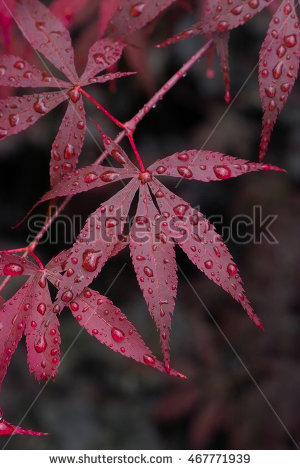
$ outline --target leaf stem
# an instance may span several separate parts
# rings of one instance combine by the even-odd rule
[[[36,247],[43,236],[47,231],[57,217],[62,211],[71,199],[72,195],[65,198],[62,204],[58,207],[53,215],[49,217],[44,225],[33,241],[25,248],[16,249],[10,250],[5,250],[6,253],[20,252],[24,251],[22,258],[26,258],[29,254],[36,260],[39,266],[43,271],[44,267],[41,261],[34,253]],[[7,276],[0,285],[0,293],[1,293],[13,276]]]
[[[133,132],[129,132],[127,135],[131,145],[136,157],[139,164],[142,172],[146,171],[145,170],[143,163],[136,146],[133,137]]]
[[[79,87],[79,91],[87,98],[99,109],[112,121],[119,127],[123,129],[124,129],[125,126],[117,119],[113,116],[99,103],[88,93],[83,89],[84,88]]]
[[[185,76],[185,75],[190,68],[207,52],[214,42],[210,39],[206,44],[193,55],[174,75],[170,78],[138,112],[132,119],[125,124],[126,128],[131,130],[134,132],[137,125],[149,112],[180,79]]]
[[[158,101],[160,101],[169,90],[175,85],[200,58],[203,57],[213,44],[213,40],[209,40],[205,45],[194,54],[172,77],[164,84],[144,106],[139,110],[131,120],[127,121],[123,127],[125,127],[117,136],[114,140],[115,143],[119,143],[125,136],[133,135],[137,126],[150,110],[154,108]],[[100,164],[105,159],[109,152],[105,151],[98,157],[95,163]]]

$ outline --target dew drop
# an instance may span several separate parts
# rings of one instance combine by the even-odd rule
[[[69,159],[75,157],[75,150],[73,146],[69,143],[68,143],[65,148],[64,153],[64,157],[65,159]]]
[[[114,149],[110,152],[112,157],[117,161],[122,164],[125,164],[126,163],[126,159],[123,156],[117,149]]]
[[[120,175],[118,173],[111,171],[106,171],[100,175],[100,177],[103,182],[111,182],[117,179]]]
[[[25,66],[25,64],[23,60],[17,60],[19,61],[15,62],[14,67],[19,70],[23,70]]]
[[[44,315],[46,310],[46,306],[45,303],[40,303],[37,307],[38,314],[39,312],[42,315]]]
[[[188,206],[183,204],[180,204],[173,208],[174,213],[180,218],[182,218],[185,214],[188,209]]]
[[[82,266],[86,271],[90,272],[94,272],[97,268],[99,263],[99,259],[101,258],[102,252],[100,251],[96,251],[92,249],[89,249],[84,252],[82,256],[83,261]]]
[[[5,265],[3,271],[4,275],[11,276],[15,276],[22,275],[23,271],[24,273],[24,269],[21,265],[13,263],[8,263],[10,264]]]
[[[144,273],[149,277],[153,277],[153,270],[150,268],[146,266],[145,268],[144,266]]]
[[[97,180],[98,179],[98,175],[97,174],[93,172],[91,172],[87,173],[84,177],[84,181],[87,183],[91,183]]]
[[[73,297],[73,294],[71,290],[68,290],[66,291],[62,294],[61,299],[63,302],[67,302],[66,303],[71,301]]]
[[[114,341],[118,342],[122,342],[123,341],[125,337],[125,333],[121,330],[117,328],[112,328],[111,331],[111,335]]]
[[[153,356],[146,354],[143,357],[143,359],[145,364],[153,366],[155,363],[155,358]]]
[[[227,270],[228,274],[232,276],[232,275],[236,274],[238,269],[237,270],[237,266],[233,263],[229,263],[227,267]]]
[[[130,10],[130,16],[133,17],[137,17],[141,15],[144,9],[146,3],[140,2],[133,5]]]
[[[70,305],[70,307],[72,311],[77,311],[79,310],[79,306],[77,302],[71,302]]]
[[[36,352],[40,353],[45,351],[47,347],[47,343],[44,335],[42,335],[37,341],[36,343],[35,341],[34,347],[36,351]]]
[[[231,175],[231,170],[226,166],[214,166],[213,170],[218,179],[226,179],[230,177]]]
[[[295,46],[297,42],[296,36],[295,34],[291,34],[293,35],[284,36],[284,42],[286,46],[290,48],[290,47],[294,47]]]
[[[180,175],[185,178],[191,178],[193,175],[192,171],[188,168],[184,166],[179,166],[181,167],[177,167],[177,170]]]
[[[279,79],[281,77],[283,69],[283,62],[281,61],[282,62],[278,62],[276,66],[274,67],[272,72],[275,79]]]
[[[39,113],[42,114],[46,114],[47,110],[46,106],[44,102],[41,98],[38,98],[37,102],[34,105],[34,110]]]
[[[162,166],[160,166],[156,168],[156,171],[158,174],[162,174],[166,172],[166,167]]]
[[[68,95],[72,101],[72,102],[77,103],[79,101],[81,94],[78,87],[77,86],[68,91]]]
[[[204,264],[207,269],[212,269],[213,265],[213,262],[210,260],[206,260]]]
[[[11,127],[13,127],[17,126],[18,123],[20,118],[18,114],[10,114],[8,117],[9,122]]]

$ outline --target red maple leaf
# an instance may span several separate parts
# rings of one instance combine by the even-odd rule
[[[160,175],[204,181],[218,181],[253,171],[266,170],[282,171],[277,167],[259,163],[252,163],[215,152],[200,150],[191,150],[173,154],[152,164],[146,171],[140,172],[131,168],[122,173],[119,168],[110,168],[109,173],[111,182],[131,177],[130,182],[96,210],[88,219],[70,252],[54,306],[58,310],[71,303],[76,296],[86,288],[100,272],[109,258],[115,254],[115,246],[126,238],[124,231],[130,207],[135,194],[139,189],[139,202],[135,219],[130,231],[129,240],[130,251],[139,284],[142,290],[150,312],[160,332],[166,369],[169,370],[169,332],[176,294],[177,282],[174,249],[174,241],[178,244],[196,266],[240,303],[254,322],[261,327],[260,321],[253,311],[245,295],[238,269],[220,236],[216,234],[215,229],[200,212],[196,211],[186,202],[174,194],[155,178]],[[110,182],[102,180],[108,171],[103,166],[83,168],[73,174],[67,184],[60,183],[46,194],[40,201],[45,201],[57,196],[67,196],[72,186],[72,194],[86,191],[91,188],[100,187]],[[122,151],[119,146],[110,141],[110,153]],[[159,210],[154,205],[152,194],[156,200]],[[124,241],[120,249],[127,245]]]
[[[26,275],[30,277],[13,297],[1,305],[0,310],[0,387],[6,374],[8,366],[21,338],[25,333],[29,369],[35,376],[38,381],[42,380],[54,379],[57,372],[60,360],[60,340],[58,314],[60,310],[57,305],[53,307],[48,285],[48,280],[58,289],[61,281],[61,272],[65,270],[69,253],[68,251],[64,251],[54,258],[42,269],[26,259],[13,254],[0,252],[0,276],[6,275],[15,276]],[[120,310],[106,297],[89,289],[85,289],[72,299],[69,306],[74,316],[83,327],[100,341],[111,349],[135,360],[163,371],[163,365],[155,357],[134,327]],[[117,253],[122,247],[118,242],[111,256]],[[172,369],[171,374],[178,376],[183,376]]]
[[[0,85],[19,87],[35,87],[60,88],[59,91],[38,93],[17,97],[10,97],[0,101],[0,140],[26,129],[61,103],[67,101],[68,107],[57,135],[52,147],[50,167],[51,184],[55,183],[65,174],[70,174],[76,167],[83,144],[86,128],[85,112],[82,98],[81,87],[94,83],[102,83],[129,74],[121,73],[98,75],[119,60],[124,47],[123,43],[106,38],[95,42],[89,50],[86,68],[82,75],[78,77],[74,63],[74,55],[69,32],[51,12],[37,0],[22,0],[16,4],[14,18],[20,29],[35,51],[41,54],[59,70],[64,74],[67,80],[61,80],[46,72],[41,71],[21,58],[10,55],[0,55]]]

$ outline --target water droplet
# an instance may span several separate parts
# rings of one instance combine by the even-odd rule
[[[106,228],[111,228],[116,226],[116,224],[117,226],[119,222],[116,218],[112,217],[109,217],[111,218],[107,218],[106,223]]]
[[[178,155],[178,159],[182,161],[187,161],[189,159],[189,155],[187,153],[183,153],[183,154]]]
[[[19,121],[19,119],[20,119],[18,114],[10,114],[8,117],[9,122],[11,127],[13,127],[17,126],[17,125]]]
[[[70,305],[70,307],[72,311],[77,311],[79,310],[79,306],[77,302],[71,302]]]
[[[273,98],[275,96],[276,92],[276,88],[272,86],[267,87],[269,88],[265,88],[265,92],[266,94],[269,98]]]
[[[64,155],[65,159],[69,159],[74,157],[75,155],[75,150],[73,146],[69,143],[68,143],[65,148],[64,153]]]
[[[79,101],[81,94],[81,93],[78,86],[75,86],[75,87],[68,91],[68,93],[67,93],[71,100],[75,103]]]
[[[160,166],[156,168],[156,172],[159,174],[161,174],[165,173],[166,169],[166,167],[162,166]]]
[[[37,102],[34,105],[34,110],[39,113],[42,114],[46,114],[47,110],[46,106],[42,98],[38,98]]]
[[[112,338],[117,342],[121,342],[123,341],[125,337],[125,333],[121,330],[117,328],[112,328],[111,333]]]
[[[280,45],[277,50],[277,54],[279,58],[282,58],[285,54],[286,52],[286,48],[282,45]]]
[[[84,297],[89,298],[93,295],[92,294],[90,290],[88,289],[87,288],[84,292]]]
[[[43,31],[44,31],[45,27],[45,23],[43,22],[36,22],[35,25],[38,30]]]
[[[292,35],[284,36],[284,42],[286,46],[290,48],[290,47],[294,47],[296,45],[297,41],[296,35],[294,34],[290,34]]]
[[[278,62],[276,66],[273,69],[272,74],[273,72],[273,77],[276,79],[280,78],[282,74],[283,68],[283,62],[281,61],[279,62]]]
[[[133,17],[137,17],[141,15],[144,9],[146,3],[140,2],[133,5],[130,10],[130,16]]]
[[[83,130],[85,126],[83,121],[79,121],[77,125],[78,129],[82,130],[82,128]]]
[[[87,173],[84,177],[84,181],[87,183],[91,183],[97,180],[98,179],[98,175],[97,174],[93,172],[91,172]]]
[[[240,15],[243,9],[243,5],[239,5],[241,6],[237,6],[231,9],[231,13],[237,16]]]
[[[118,173],[111,171],[107,171],[100,175],[101,180],[104,182],[111,182],[119,178],[120,175]]]
[[[150,268],[146,266],[145,268],[144,266],[144,273],[149,277],[153,277],[153,270]]]
[[[152,173],[148,171],[143,171],[145,172],[140,172],[139,177],[140,181],[141,179],[142,184],[145,184],[151,181],[152,179]]]
[[[123,156],[117,149],[114,149],[110,152],[112,157],[117,161],[122,164],[125,164],[126,163],[126,159]]]
[[[217,26],[219,31],[223,32],[228,30],[229,25],[227,21],[223,21],[219,22]]]
[[[46,310],[46,306],[45,303],[40,303],[37,307],[38,314],[39,312],[42,315],[44,315]]]
[[[232,275],[236,274],[238,269],[237,270],[237,266],[233,263],[229,263],[227,267],[227,270],[228,274],[232,276]]]
[[[185,178],[191,178],[193,175],[192,171],[188,168],[184,166],[179,166],[181,167],[177,167],[177,170],[180,175]]]
[[[44,335],[42,335],[37,341],[36,343],[35,341],[34,347],[36,351],[36,352],[40,353],[45,351],[47,347],[47,343]]]
[[[23,60],[17,60],[19,61],[15,62],[14,67],[19,70],[23,70],[25,66],[25,64]]]
[[[155,193],[155,197],[158,198],[164,197],[164,193],[160,190],[159,190]]]
[[[4,76],[7,70],[8,69],[4,66],[0,66],[0,77]]]
[[[67,302],[66,303],[71,301],[73,297],[73,294],[71,290],[68,290],[66,291],[62,294],[61,299],[63,302]]]
[[[207,269],[212,269],[213,265],[213,262],[210,260],[206,260],[204,264]]]
[[[182,218],[185,214],[188,209],[188,206],[183,204],[180,204],[173,208],[174,213],[180,218]]]
[[[146,354],[143,357],[143,359],[145,364],[153,366],[155,363],[155,358],[153,356]]]
[[[251,8],[255,9],[258,8],[259,4],[259,0],[250,0],[249,2],[248,0],[248,4]]]
[[[82,266],[86,271],[90,272],[94,272],[97,268],[99,263],[99,259],[101,258],[102,252],[100,251],[96,251],[92,249],[89,249],[84,252],[82,256],[83,261]]]
[[[32,328],[36,328],[37,324],[35,321],[31,321],[31,326]]]
[[[218,179],[226,179],[230,177],[231,175],[231,170],[226,166],[214,166],[213,170]]]
[[[0,128],[0,139],[2,139],[6,137],[8,133],[8,131],[2,128]]]
[[[100,53],[97,53],[93,55],[93,58],[96,64],[101,66],[106,64],[105,57],[104,55]]]
[[[10,263],[6,265],[5,264],[3,271],[4,275],[11,276],[15,276],[22,275],[23,271],[24,273],[24,269],[21,265],[14,263]]]

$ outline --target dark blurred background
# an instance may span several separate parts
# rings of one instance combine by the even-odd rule
[[[300,231],[300,114],[299,110],[300,92],[297,83],[275,128],[265,161],[284,167],[289,173],[262,172],[246,175],[234,180],[213,183],[183,182],[176,191],[208,216],[221,215],[225,227],[239,214],[252,216],[254,206],[261,206],[263,217],[273,214],[278,216],[271,229],[279,244],[259,243],[240,244],[229,240],[228,246],[240,269],[247,295],[265,326],[264,333],[251,323],[240,305],[210,281],[178,250],[178,263],[185,276],[179,272],[179,286],[171,336],[172,366],[188,376],[188,380],[176,379],[117,355],[83,332],[63,360],[55,381],[47,385],[22,424],[26,428],[50,432],[48,437],[40,438],[16,436],[9,442],[8,449],[293,449],[295,445],[288,433],[300,443],[299,393],[300,389],[299,247]],[[270,11],[265,11],[230,35],[230,56],[232,95],[236,95],[248,77],[246,84],[229,111],[223,98],[224,90],[217,60],[214,79],[206,78],[206,60],[197,63],[142,122],[136,132],[136,143],[146,163],[181,150],[203,147],[253,161],[257,160],[261,123],[261,113],[256,70],[249,76],[257,63],[259,50],[270,20]],[[1,250],[25,246],[28,233],[26,223],[16,230],[11,228],[49,188],[48,170],[50,149],[64,111],[62,106],[21,134],[0,143]],[[115,92],[106,85],[91,86],[88,91],[122,121],[128,121],[147,100],[150,89],[160,87],[202,44],[202,38],[196,37],[161,50],[153,47],[175,31],[180,31],[197,19],[183,9],[170,8],[146,40],[146,80],[133,77],[117,80]],[[93,286],[113,300],[135,325],[153,351],[160,355],[158,336],[137,283],[127,248],[107,264]],[[1,392],[0,403],[8,420],[17,424],[42,387],[28,373],[25,346],[23,342],[15,353]],[[65,212],[69,217],[79,213],[84,218],[117,189],[117,185],[74,197]],[[66,352],[80,329],[68,310],[61,315],[62,355]],[[53,227],[59,238],[58,245],[42,243],[36,252],[45,263],[65,247],[63,225],[58,221]],[[79,166],[93,162],[100,152],[88,133]],[[98,121],[111,136],[116,136],[116,128],[87,102],[88,116]],[[85,46],[82,33],[90,24],[75,27],[74,36],[78,53]],[[120,64],[120,70],[132,70],[129,55]],[[14,292],[18,285],[11,282],[4,293],[6,298]],[[102,144],[93,124],[89,122],[90,133]],[[169,188],[175,189],[176,180],[166,179]],[[124,264],[124,269],[114,284],[110,286]],[[205,310],[198,297],[202,299],[210,313]],[[48,209],[41,205],[40,215]],[[86,56],[81,52],[80,60],[84,62]]]

